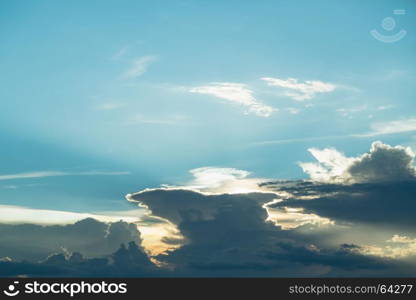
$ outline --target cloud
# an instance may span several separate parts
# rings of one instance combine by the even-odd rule
[[[387,122],[379,122],[371,124],[372,131],[362,134],[358,134],[352,135],[358,137],[371,137],[381,135],[401,133],[416,131],[416,118],[411,118],[411,119],[391,121]]]
[[[266,179],[254,178],[248,178],[250,172],[233,168],[203,167],[190,170],[189,172],[193,175],[194,179],[192,180],[184,186],[179,186],[179,188],[185,188],[198,191],[204,193],[212,193],[216,194],[227,193],[232,194],[254,192],[261,192],[261,189],[258,184]]]
[[[357,157],[347,157],[333,148],[329,148],[321,150],[315,148],[307,149],[318,162],[316,163],[298,163],[305,173],[310,175],[311,179],[319,182],[352,183],[377,182],[410,180],[415,179],[416,173],[414,165],[414,161],[415,155],[410,147],[395,146],[395,147],[378,142],[373,142],[369,152]]]
[[[111,56],[111,60],[118,60],[125,56],[129,49],[129,47],[125,46],[121,48],[115,53],[113,53],[115,54]]]
[[[15,260],[0,259],[0,274],[27,274],[34,270],[39,274],[105,275],[188,276],[377,276],[408,275],[414,272],[414,243],[416,179],[412,172],[414,155],[409,148],[391,146],[375,141],[368,153],[354,157],[347,157],[334,149],[313,149],[312,153],[319,163],[310,169],[319,175],[317,180],[274,180],[252,177],[250,172],[234,168],[204,167],[190,170],[192,178],[181,185],[165,185],[159,188],[146,189],[126,196],[127,200],[145,209],[145,215],[138,210],[128,215],[138,214],[139,221],[133,224],[124,222],[106,223],[90,219],[64,226],[52,226],[0,224],[0,236],[7,237],[0,247],[0,257],[10,257]],[[62,253],[51,256],[39,263],[17,263],[15,257],[37,259],[52,251]],[[382,227],[394,231],[387,236]],[[121,214],[114,212],[103,216]],[[381,243],[375,236],[383,237]],[[372,232],[364,228],[376,228]],[[119,247],[120,242],[129,245]],[[152,256],[150,261],[145,252]],[[74,252],[85,254],[86,258]]]
[[[0,186],[1,189],[9,189],[14,190],[18,188],[18,186],[16,185],[2,185],[4,186]]]
[[[363,105],[359,106],[350,108],[340,108],[335,111],[339,112],[343,117],[347,117],[352,118],[352,116],[353,114],[361,112],[366,110],[367,109],[367,105]]]
[[[365,245],[358,247],[356,247],[355,251],[362,254],[369,255],[386,258],[399,259],[404,259],[413,261],[416,257],[416,239],[411,238],[406,236],[395,234],[391,239],[387,240],[387,245],[382,246],[372,245]]]
[[[298,114],[300,111],[301,110],[296,108],[290,107],[285,109],[287,110],[287,111],[292,114]]]
[[[157,191],[196,191],[204,195],[237,194],[255,192],[269,194],[268,198],[275,195],[259,187],[259,183],[266,179],[256,178],[249,178],[250,172],[233,168],[203,167],[190,170],[190,172],[194,178],[183,185],[165,185],[161,188],[151,189],[146,189],[138,193],[126,195],[127,200],[131,202],[136,202],[135,197],[139,197],[142,193],[147,195],[148,192]],[[163,217],[163,214],[154,214],[143,201],[140,206],[147,210],[147,217],[141,219],[139,225],[143,240],[142,244],[146,251],[154,255],[168,252],[181,247],[182,244],[186,243],[186,239],[178,229],[176,224]]]
[[[309,100],[313,98],[320,93],[328,93],[334,91],[336,87],[334,84],[324,82],[315,80],[308,80],[304,82],[298,82],[298,79],[293,78],[289,78],[285,80],[276,78],[267,77],[263,77],[262,80],[266,81],[269,86],[275,86],[283,88],[290,91],[286,91],[285,95],[297,101]]]
[[[92,218],[100,222],[108,223],[121,221],[129,223],[135,223],[140,229],[142,240],[142,245],[146,251],[154,255],[163,253],[169,250],[177,248],[177,245],[172,245],[172,243],[166,243],[166,238],[179,240],[182,238],[180,234],[174,226],[165,220],[149,216],[143,208],[134,209],[122,211],[104,211],[92,213],[83,213],[41,209],[36,209],[18,206],[6,205],[0,205],[0,224],[33,224],[45,226],[60,225],[67,225],[75,223],[88,218]]]
[[[73,252],[80,252],[88,257],[97,257],[109,254],[118,249],[121,243],[126,243],[133,241],[140,245],[141,242],[140,233],[134,224],[121,221],[109,223],[100,221],[90,218],[86,218],[73,224],[61,225],[53,225],[45,226],[33,224],[0,224],[0,234],[2,238],[2,242],[0,246],[0,257],[8,256],[14,260],[40,261],[52,253]]]
[[[189,190],[181,190],[151,189],[129,195],[129,200],[146,206],[153,215],[163,218],[176,225],[184,237],[185,243],[180,247],[168,253],[157,257],[161,261],[174,267],[174,276],[336,276],[340,274],[358,274],[357,270],[365,269],[370,274],[379,274],[391,266],[386,262],[378,258],[372,258],[340,247],[323,249],[318,238],[312,245],[305,235],[295,230],[284,230],[267,220],[268,215],[264,205],[276,198],[275,193],[215,194],[204,194]]]
[[[171,115],[160,117],[151,117],[140,114],[137,114],[127,119],[128,120],[123,124],[127,126],[132,125],[142,124],[161,125],[174,125],[183,122],[188,121],[187,117],[183,115]],[[188,125],[191,122],[187,122]]]
[[[56,225],[58,224],[63,225],[76,222],[86,218],[93,218],[102,222],[113,222],[121,220],[128,222],[140,221],[140,210],[135,210],[93,213],[81,213],[65,211],[38,209],[9,205],[0,205],[0,223],[15,224],[22,224],[26,223],[42,225]]]
[[[272,202],[271,204],[267,204],[264,206],[268,212],[268,216],[267,220],[273,222],[275,225],[280,227],[284,230],[294,229],[307,224],[310,224],[318,226],[334,225],[334,221],[328,218],[324,218],[312,213],[306,213],[303,208],[296,208],[284,207],[278,208],[271,206],[277,202]]]
[[[259,184],[267,180],[264,178],[250,178],[251,173],[247,171],[233,168],[209,167],[193,168],[189,172],[193,177],[191,180],[181,185],[170,185],[166,184],[162,185],[163,189],[168,190],[176,190],[180,189],[196,191],[205,194],[235,194],[255,192],[270,192],[263,189]],[[146,191],[152,190],[154,189],[146,189]]]
[[[216,83],[215,82],[208,85],[195,87],[190,89],[189,92],[194,93],[205,94],[214,96],[243,106],[247,108],[246,113],[252,113],[260,117],[268,117],[275,111],[277,111],[277,109],[267,105],[263,104],[256,99],[253,95],[253,91],[247,88],[245,84],[233,83],[222,82]]]
[[[407,205],[416,186],[409,182],[381,183],[341,185],[334,183],[321,183],[309,181],[268,181],[258,178],[251,178],[249,172],[232,168],[203,167],[189,171],[195,177],[183,186],[165,186],[161,188],[149,189],[127,195],[127,199],[147,209],[150,217],[157,217],[173,225],[182,238],[173,241],[177,247],[161,255],[155,255],[159,261],[174,268],[174,276],[330,276],[366,274],[375,275],[396,273],[409,275],[410,269],[403,264],[389,261],[393,257],[374,255],[365,250],[367,245],[356,245],[352,247],[326,242],[321,232],[327,232],[328,236],[343,233],[342,238],[347,242],[352,239],[347,227],[336,223],[343,221],[377,224],[394,224],[399,227],[408,224],[413,227],[413,209],[408,206],[405,212],[401,206],[394,206],[394,194]],[[335,165],[342,155],[329,155],[324,151],[321,159]],[[380,211],[388,211],[392,214],[386,217]],[[409,256],[398,256],[393,259],[405,259]],[[382,203],[375,204],[382,199]]]
[[[133,79],[138,77],[144,74],[147,70],[150,65],[157,60],[157,56],[145,56],[137,58],[132,62],[132,63],[129,69],[124,73],[122,77],[126,79]]]
[[[361,254],[389,258],[408,260],[413,252],[413,239],[397,235],[392,238],[389,243],[407,242],[408,246],[384,245],[385,241],[376,240],[388,232],[398,230],[413,235],[416,224],[414,213],[416,206],[414,199],[416,192],[416,176],[414,164],[415,155],[410,148],[399,146],[394,147],[378,142],[374,142],[369,152],[355,157],[347,157],[333,148],[321,150],[309,149],[319,163],[301,164],[302,168],[311,176],[311,180],[289,181],[273,181],[262,183],[262,187],[273,190],[280,195],[280,199],[267,204],[270,219],[283,229],[297,229],[302,227],[302,223],[319,225],[331,224],[330,229],[338,240],[342,238],[347,243],[361,235],[368,235],[359,239],[362,244],[356,248]],[[372,244],[365,244],[370,239],[374,240]],[[339,229],[345,226],[350,230]]]
[[[309,181],[290,184],[283,184],[276,187],[276,190],[286,192],[290,194],[283,202],[276,202],[270,205],[271,208],[288,208],[297,209],[302,208],[304,213],[317,215],[323,218],[327,218],[337,223],[358,224],[365,224],[378,227],[378,233],[382,232],[382,227],[388,228],[392,228],[409,231],[414,229],[416,225],[416,221],[414,217],[414,212],[416,209],[416,203],[413,198],[416,193],[416,180],[409,181],[395,181],[351,184],[323,183]],[[272,189],[272,183],[268,185]]]
[[[296,138],[288,139],[272,140],[260,141],[251,143],[250,146],[263,146],[267,145],[284,144],[297,143],[301,142],[314,141],[324,140],[337,139],[343,139],[347,137],[348,136],[318,136],[316,137],[312,137]]]
[[[20,179],[39,178],[50,177],[69,176],[110,176],[129,175],[131,172],[123,171],[110,172],[102,171],[95,171],[75,172],[53,171],[38,171],[34,172],[28,172],[24,173],[10,174],[0,175],[0,180],[13,180]]]
[[[391,109],[395,107],[394,105],[386,105],[382,106],[378,106],[377,109],[378,110],[386,110]]]
[[[78,252],[72,252],[66,251],[62,253],[53,253],[43,260],[38,262],[18,261],[13,260],[7,257],[0,260],[0,276],[15,277],[34,277],[38,276],[57,277],[101,277],[105,276],[122,277],[130,276],[145,277],[162,276],[163,272],[156,267],[147,256],[136,242],[131,241],[127,243],[127,248],[123,242],[116,251],[110,254],[97,258],[87,258]]]
[[[335,149],[329,148],[321,150],[314,148],[307,149],[318,162],[319,163],[298,163],[303,170],[303,171],[310,175],[311,179],[318,181],[328,182],[329,181],[343,181],[346,170],[351,163],[352,159],[346,157]]]
[[[97,110],[103,110],[105,111],[110,110],[114,110],[120,108],[124,106],[124,104],[120,103],[105,103],[98,105],[94,108]]]

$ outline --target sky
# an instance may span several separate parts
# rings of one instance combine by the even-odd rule
[[[416,117],[415,92],[416,68],[415,1],[405,1],[264,1],[258,2],[242,1],[41,1],[1,1],[0,6],[0,100],[0,166],[0,221],[10,223],[9,210],[16,214],[15,223],[21,221],[37,223],[45,222],[44,211],[60,211],[56,217],[63,223],[96,214],[101,222],[122,216],[127,223],[141,214],[136,206],[125,199],[125,195],[165,185],[203,190],[209,185],[218,188],[223,180],[238,179],[238,191],[259,191],[251,186],[263,180],[332,179],[348,173],[353,183],[357,173],[349,171],[351,161],[370,151],[376,151],[375,141],[416,150]],[[331,149],[324,153],[335,154],[325,160],[317,149]],[[322,164],[318,167],[304,164],[315,159]]]

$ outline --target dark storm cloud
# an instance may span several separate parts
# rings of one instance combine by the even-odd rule
[[[350,185],[328,184],[323,184],[308,182],[300,183],[294,186],[286,187],[279,185],[278,190],[290,192],[293,196],[285,201],[271,205],[273,207],[300,207],[306,209],[306,212],[311,212],[321,216],[340,221],[368,223],[401,227],[414,227],[416,224],[415,211],[416,213],[416,180],[409,180],[411,181],[356,184]],[[301,199],[306,196],[313,196],[316,198],[308,199]]]
[[[268,214],[262,205],[276,198],[275,194],[261,193],[209,195],[187,190],[156,189],[130,195],[129,199],[145,205],[151,210],[153,214],[164,218],[177,225],[187,242],[180,248],[166,255],[160,255],[158,259],[176,266],[174,276],[321,276],[343,274],[355,274],[354,270],[361,269],[372,275],[380,274],[392,268],[397,268],[391,262],[377,258],[364,256],[344,246],[327,249],[320,249],[319,239],[313,244],[305,242],[308,238],[293,230],[282,230],[266,220]]]
[[[27,276],[70,277],[93,276],[101,277],[108,276],[160,276],[161,273],[149,259],[139,246],[134,242],[129,242],[127,246],[121,244],[120,248],[112,254],[98,258],[84,258],[82,254],[75,252],[67,256],[63,254],[55,254],[51,255],[46,259],[40,262],[33,262],[6,260],[0,261],[0,276]]]
[[[10,257],[15,260],[22,260],[37,261],[43,259],[52,253],[65,251],[72,252],[77,251],[88,257],[95,257],[109,254],[117,250],[121,243],[126,243],[133,241],[140,245],[141,240],[139,232],[134,224],[123,222],[105,223],[89,218],[77,222],[73,224],[63,225],[44,226],[32,224],[0,224],[0,234],[1,238],[0,251],[0,257]]]

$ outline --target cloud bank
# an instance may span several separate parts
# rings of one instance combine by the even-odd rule
[[[403,133],[408,132],[416,131],[416,118],[411,118],[409,119],[401,120],[397,120],[386,122],[378,122],[371,124],[372,131],[362,134],[357,134],[352,136],[361,137],[370,137],[389,134]]]
[[[123,74],[123,78],[127,79],[131,79],[139,77],[145,73],[150,65],[157,60],[157,56],[145,56],[137,58],[136,59],[132,61],[130,68]]]

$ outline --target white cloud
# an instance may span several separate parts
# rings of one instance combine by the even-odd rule
[[[402,133],[407,132],[416,131],[416,118],[411,118],[411,119],[391,121],[387,122],[380,122],[371,124],[372,131],[364,134],[358,134],[352,135],[358,137],[368,137],[389,134]]]
[[[308,100],[314,98],[316,94],[321,93],[325,93],[332,92],[337,87],[333,84],[315,80],[308,80],[304,82],[298,82],[298,79],[293,78],[283,79],[267,77],[263,77],[262,80],[266,81],[269,86],[275,86],[283,88],[288,90],[285,95],[297,101],[301,101]]]
[[[74,172],[52,171],[38,171],[36,172],[28,172],[24,173],[10,174],[0,175],[0,180],[26,179],[31,178],[55,177],[62,176],[108,176],[128,175],[131,173],[126,171],[114,172],[91,171],[81,172]]]
[[[142,57],[136,58],[132,63],[129,69],[123,74],[123,78],[128,79],[130,79],[138,77],[144,74],[147,70],[151,63],[155,62],[158,58],[155,56],[144,56]]]
[[[263,117],[268,117],[275,111],[277,111],[277,109],[267,105],[263,104],[256,99],[253,95],[253,91],[247,88],[245,84],[233,83],[222,82],[218,83],[211,83],[208,85],[203,86],[195,87],[189,90],[189,92],[194,93],[205,94],[214,96],[232,102],[239,104],[248,108],[246,113],[253,113],[258,116]]]
[[[410,238],[406,236],[403,236],[396,234],[387,242],[400,243],[415,243],[416,245],[416,239]]]
[[[329,148],[321,150],[314,148],[308,150],[315,158],[319,162],[315,163],[299,163],[304,172],[308,173],[312,180],[323,182],[350,183],[365,182],[377,182],[403,180],[415,178],[416,174],[414,163],[415,156],[410,147],[395,146],[395,147],[378,142],[374,142],[369,152],[357,157],[347,157],[333,148]]]

